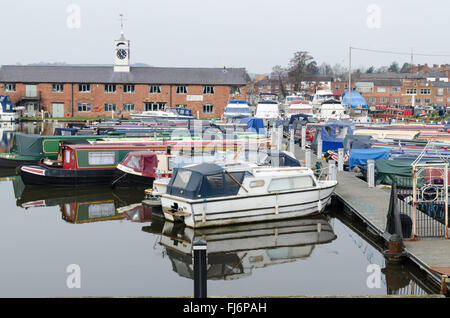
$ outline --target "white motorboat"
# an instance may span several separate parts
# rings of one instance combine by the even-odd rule
[[[227,119],[230,118],[230,119],[237,118],[249,117],[251,116],[250,109],[246,101],[242,100],[230,100],[224,110],[223,116],[222,117]]]
[[[346,107],[339,101],[335,99],[329,99],[322,102],[321,106],[317,110],[317,112],[313,115],[315,119],[325,121],[332,121],[347,120],[351,118],[347,113]]]
[[[273,125],[273,124],[276,120],[281,119],[281,117],[279,109],[279,103],[275,101],[271,100],[263,100],[257,103],[256,112],[254,117],[263,119],[265,127],[269,123]]]
[[[313,97],[312,102],[311,102],[313,110],[313,114],[317,114],[319,113],[323,103],[324,102],[331,99],[336,99],[336,95],[331,90],[327,89],[325,90],[317,90]]]
[[[131,119],[193,119],[192,111],[187,108],[169,108],[165,110],[145,111],[141,113],[131,113],[130,116]]]
[[[293,115],[298,114],[308,114],[312,115],[313,114],[312,105],[310,102],[302,100],[295,100],[290,103],[290,104],[287,109],[286,115],[288,119]]]
[[[203,163],[183,167],[174,170],[172,177],[166,189],[166,193],[161,196],[161,203],[165,218],[170,221],[182,221],[189,227],[193,228],[265,221],[287,219],[320,213],[329,202],[337,183],[333,180],[318,180],[311,169],[304,167],[261,167],[251,164],[224,166],[212,163]]]

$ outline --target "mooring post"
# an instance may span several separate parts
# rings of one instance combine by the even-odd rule
[[[295,154],[295,143],[294,134],[294,130],[291,126],[290,128],[290,132],[289,145],[289,150],[291,153]]]
[[[301,149],[304,150],[306,149],[306,126],[302,126],[301,131]]]
[[[339,148],[338,151],[338,171],[343,171],[344,161],[344,150],[343,148]]]
[[[328,172],[328,180],[336,180],[336,168],[334,159],[329,161]]]
[[[278,126],[277,129],[277,137],[278,141],[277,142],[278,150],[281,151],[283,150],[283,126]]]
[[[194,263],[194,298],[207,298],[207,261],[206,257],[207,249],[207,244],[204,240],[200,240],[193,243]]]
[[[317,142],[317,160],[321,160],[322,158],[322,142],[321,135],[318,135]]]
[[[375,184],[375,164],[374,160],[367,160],[367,178],[368,186],[369,188],[373,188]]]
[[[307,168],[311,168],[311,149],[306,149],[305,152],[305,164]]]

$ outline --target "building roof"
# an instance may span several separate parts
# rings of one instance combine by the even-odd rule
[[[450,88],[450,82],[436,81],[435,81],[431,83],[432,85],[433,86],[439,88]]]
[[[360,75],[360,79],[422,79],[426,78],[426,75],[422,73],[363,73],[361,74]]]
[[[245,68],[182,68],[160,67],[131,67],[131,72],[114,72],[113,66],[82,66],[78,65],[64,66],[39,66],[3,65],[0,69],[0,82],[37,83],[106,83],[119,84],[123,83],[140,84],[192,84],[239,85],[245,85],[247,81]]]
[[[444,72],[430,72],[425,74],[427,78],[439,78],[443,77],[441,78],[446,78],[448,77],[446,73]]]

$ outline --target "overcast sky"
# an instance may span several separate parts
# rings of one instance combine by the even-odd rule
[[[286,66],[296,50],[309,51],[319,65],[323,62],[348,65],[348,46],[399,52],[411,52],[439,55],[450,55],[449,24],[450,1],[446,0],[339,0],[221,0],[166,0],[162,1],[122,0],[76,0],[72,1],[52,0],[15,0],[2,2],[0,25],[3,43],[0,55],[0,64],[23,64],[43,62],[64,62],[72,64],[111,64],[113,60],[113,41],[120,36],[120,12],[125,15],[124,27],[125,35],[131,42],[131,63],[146,63],[154,66],[199,67],[244,67],[251,73],[268,73],[275,64]],[[352,51],[352,67],[389,65],[392,61],[409,62],[410,56]],[[414,56],[414,63],[431,64],[450,63],[450,57],[436,57]]]

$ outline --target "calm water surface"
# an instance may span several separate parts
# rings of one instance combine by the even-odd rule
[[[387,264],[379,250],[360,234],[358,227],[340,216],[340,210],[323,217],[196,231],[164,221],[139,205],[144,196],[143,190],[112,190],[106,187],[74,190],[42,188],[26,188],[14,171],[0,171],[1,220],[0,225],[0,297],[97,296],[193,296],[193,279],[191,249],[193,240],[204,239],[208,242],[208,295],[225,296],[305,295],[424,294],[437,291],[430,289],[415,267],[407,265],[397,266]],[[53,126],[28,123],[8,129],[3,126],[1,150],[6,151],[13,130],[51,134]],[[378,264],[382,270],[380,288],[371,288],[367,286],[369,264]],[[66,271],[70,264],[77,264],[81,271],[81,288],[67,288],[67,280],[70,274]],[[117,209],[129,206],[126,212]]]

